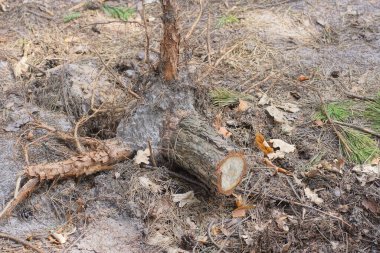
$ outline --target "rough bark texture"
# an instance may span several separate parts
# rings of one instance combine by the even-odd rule
[[[161,0],[161,3],[163,11],[162,22],[163,20],[164,29],[163,38],[161,42],[161,50],[160,48],[161,56],[161,72],[163,76],[164,80],[168,81],[176,79],[177,75],[177,70],[179,58],[179,51],[180,35],[178,31],[177,22],[177,7],[176,0]]]
[[[231,194],[233,189],[239,184],[246,170],[246,165],[244,156],[237,151],[236,147],[223,138],[205,121],[195,114],[182,120],[179,124],[178,129],[171,137],[169,151],[169,158],[173,159],[177,164],[190,173],[194,175],[210,189],[218,189],[219,192],[227,195]],[[230,179],[228,178],[231,173],[234,174]],[[222,173],[225,173],[224,178]],[[227,169],[225,165],[229,166]],[[226,188],[226,182],[228,185]]]
[[[29,166],[25,168],[25,174],[29,177],[36,177],[40,180],[48,180],[57,178],[76,177],[83,175],[87,175],[106,170],[111,169],[111,165],[124,160],[131,156],[132,152],[129,148],[125,147],[116,139],[111,139],[113,140],[106,141],[102,149],[95,151],[87,152],[63,161],[51,163]]]

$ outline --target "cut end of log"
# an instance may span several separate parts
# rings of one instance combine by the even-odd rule
[[[244,155],[240,153],[231,153],[224,159],[219,163],[217,167],[218,181],[217,180],[218,191],[223,194],[228,195],[232,194],[233,190],[238,186],[246,172],[246,161]]]

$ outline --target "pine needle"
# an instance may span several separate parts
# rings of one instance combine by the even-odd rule
[[[379,92],[374,102],[368,102],[364,114],[365,118],[371,123],[373,129],[379,132],[380,132],[380,92]]]
[[[116,18],[124,21],[128,21],[128,20],[135,12],[135,10],[130,8],[119,7],[115,7],[107,5],[104,5],[102,9],[108,15],[114,18]]]
[[[326,105],[326,110],[330,118],[337,121],[341,121],[343,122],[350,118],[353,114],[352,110],[351,109],[352,105],[352,101],[345,101],[341,102],[333,102]],[[327,121],[328,117],[323,113],[325,112],[320,111],[315,114],[314,117],[317,120]]]
[[[346,145],[340,145],[341,149],[343,153],[351,162],[356,163],[362,164],[369,161],[374,158],[380,154],[380,150],[376,141],[369,135],[353,129],[346,127],[342,127],[342,136],[346,141]]]
[[[251,100],[252,96],[234,91],[229,90],[224,88],[217,88],[210,92],[211,100],[212,98],[212,103],[216,106],[222,107],[229,106],[233,106],[238,104],[240,99],[247,100]]]
[[[70,13],[64,16],[64,23],[67,23],[74,20],[79,18],[80,16],[81,18],[81,13],[77,12],[73,12],[71,13]]]

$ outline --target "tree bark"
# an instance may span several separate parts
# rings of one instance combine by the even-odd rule
[[[170,141],[169,156],[175,163],[195,176],[210,189],[214,189],[223,194],[230,195],[235,187],[239,184],[246,171],[246,162],[243,154],[238,152],[235,146],[223,138],[205,121],[195,114],[182,120],[179,124],[177,130],[171,136]]]

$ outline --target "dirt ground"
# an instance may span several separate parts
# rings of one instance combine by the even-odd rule
[[[335,101],[347,99],[342,87],[357,95],[371,96],[380,90],[380,4],[379,0],[237,1],[209,1],[204,6],[199,22],[181,50],[180,73],[188,73],[197,94],[197,108],[212,124],[220,113],[224,125],[232,134],[230,138],[248,157],[248,172],[236,192],[251,206],[244,218],[232,218],[236,198],[211,195],[198,185],[173,175],[170,171],[186,176],[181,170],[159,163],[160,168],[141,167],[130,161],[117,164],[112,170],[80,178],[42,182],[37,190],[6,219],[0,221],[0,231],[23,239],[47,252],[310,252],[380,252],[380,178],[363,182],[362,175],[352,172],[355,165],[345,161],[340,173],[315,167],[315,162],[332,164],[334,160],[342,158],[338,141],[330,127],[314,125],[312,116],[321,105],[315,90],[319,91],[325,101]],[[1,2],[0,18],[0,209],[12,198],[17,175],[25,165],[59,161],[75,155],[73,149],[51,136],[45,136],[46,131],[32,129],[30,123],[37,120],[63,131],[72,131],[75,125],[90,109],[105,105],[109,111],[87,121],[79,131],[80,135],[104,139],[121,136],[128,118],[133,114],[137,104],[145,103],[125,91],[129,89],[143,97],[148,85],[146,80],[152,74],[148,64],[144,63],[145,31],[140,24],[117,22],[102,11],[100,4],[80,5],[83,1],[18,0]],[[275,163],[292,172],[293,176],[275,173],[262,162],[263,155],[253,142],[256,132],[261,132],[268,139],[281,139],[296,146],[296,151]],[[208,94],[215,87],[222,87],[252,95],[250,109],[239,113],[233,108],[220,108],[213,105]],[[162,25],[160,4],[156,1],[144,1],[150,44],[150,63],[157,64]],[[291,129],[286,131],[266,113],[266,105],[258,104],[264,93],[276,106],[290,101],[301,109],[297,112],[283,112]],[[179,22],[183,39],[200,13],[199,0],[179,0],[180,11]],[[0,236],[0,252],[34,252],[20,244]],[[182,207],[173,201],[172,194],[193,191],[199,201]],[[105,1],[112,6],[140,7],[135,1]],[[55,232],[66,234],[67,242],[60,244],[50,236]],[[151,139],[156,138],[148,120],[140,123]],[[64,23],[64,17],[75,11],[81,13],[80,18]],[[317,194],[322,203],[307,196],[307,189]],[[137,13],[129,21],[143,22]],[[133,143],[137,149],[146,147],[147,143]],[[298,79],[303,74],[311,79],[302,83]],[[153,182],[153,187],[142,183],[146,178]],[[28,162],[25,157],[25,145],[29,145]],[[112,72],[122,79],[122,88]],[[234,22],[224,21],[227,16],[234,17]]]

